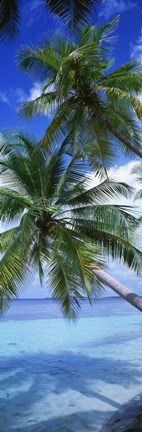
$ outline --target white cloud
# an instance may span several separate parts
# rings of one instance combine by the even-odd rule
[[[111,168],[108,175],[118,181],[124,182],[133,187],[136,191],[136,192],[142,189],[142,184],[138,182],[137,178],[137,174],[133,172],[133,168],[139,167],[140,163],[139,161],[132,161],[127,164],[123,165],[119,167]],[[133,197],[128,199],[123,199],[123,203],[126,205],[134,206],[134,212],[136,216],[139,216],[142,212],[142,200],[138,200],[134,202]],[[121,205],[122,200],[121,197],[119,201]]]
[[[0,102],[9,105],[11,109],[18,111],[19,111],[19,107],[20,105],[25,103],[30,102],[41,96],[42,90],[43,85],[38,81],[37,81],[28,89],[30,90],[25,91],[24,89],[19,87],[14,89],[15,88],[11,88],[4,92],[0,92]],[[51,119],[56,109],[56,103],[54,103],[54,108],[51,106],[50,108],[49,105],[46,109],[46,106],[43,113],[42,111],[42,114],[49,117]],[[53,91],[55,86],[51,85],[50,85],[47,90],[48,91]]]
[[[131,289],[138,294],[142,296],[142,282],[141,277],[139,277],[133,272],[127,268],[127,266],[120,262],[114,261],[112,259],[106,260],[106,264],[108,264],[108,272],[116,279]],[[124,165],[112,167],[109,172],[109,177],[114,179],[118,181],[124,182],[128,184],[137,190],[142,189],[142,185],[137,182],[137,175],[132,172],[133,168],[139,166],[140,162],[136,161],[132,161]],[[121,205],[133,206],[134,205],[137,207],[135,213],[139,216],[142,212],[142,200],[138,200],[134,203],[132,198],[127,200],[124,198],[122,203],[122,197],[117,203]],[[142,229],[140,229],[137,238],[137,247],[141,249],[142,243]],[[92,186],[98,184],[98,180],[93,173],[90,176]],[[114,292],[110,289],[106,289],[105,296],[115,296]],[[116,200],[112,201],[116,203]]]
[[[30,87],[29,93],[27,97],[27,102],[29,102],[41,96],[42,92],[43,85],[39,82],[35,82],[31,88]],[[53,115],[55,111],[57,106],[56,102],[54,102],[54,108],[51,106],[53,105],[45,107],[43,112],[41,113],[51,118],[52,118]],[[47,88],[46,92],[50,92],[54,91],[54,84],[52,84]]]
[[[23,13],[25,25],[28,27],[30,27],[34,24],[39,21],[40,18],[42,18],[42,22],[43,21],[45,9],[43,4],[43,0],[28,0],[30,1],[23,2]]]
[[[138,295],[142,295],[142,281],[140,276],[139,276],[129,269],[128,268],[127,266],[122,263],[118,263],[115,261],[113,261],[111,260],[108,271],[113,277],[124,285],[126,286],[134,292],[136,292]],[[115,293],[109,287],[106,291],[106,295],[109,296],[115,295]]]
[[[21,88],[16,88],[15,91],[15,98],[16,104],[20,104],[25,102],[27,99],[27,95],[25,91]]]
[[[102,7],[99,13],[99,15],[100,17],[105,19],[106,20],[117,14],[120,14],[124,12],[128,11],[136,6],[136,2],[132,0],[103,0],[102,3]]]
[[[2,92],[0,90],[0,102],[1,102],[10,106],[17,109],[17,105],[19,108],[19,104],[25,103],[31,101],[35,99],[41,95],[42,85],[41,86],[40,82],[35,82],[32,86],[28,91],[26,91],[22,88],[19,87],[14,89],[12,88],[11,88],[6,91]]]
[[[27,96],[27,101],[31,101],[39,97],[40,95],[41,97],[42,86],[40,82],[35,82],[31,88],[30,87],[28,98]]]
[[[140,162],[138,161],[130,161],[130,162],[124,165],[112,167],[108,172],[109,178],[115,180],[115,181],[124,182],[136,189],[137,192],[140,189],[142,189],[142,185],[137,181],[137,174],[133,173],[132,170],[138,166],[139,166]],[[135,210],[134,209],[135,214],[139,216],[140,212],[142,215],[142,200],[138,200],[134,202],[133,197],[128,199],[120,197],[122,198],[113,200],[113,204],[114,202],[121,205],[134,206]],[[96,186],[99,182],[99,181],[97,177],[96,177],[94,173],[91,173],[89,177],[90,177],[90,184]],[[109,200],[110,201],[112,202],[112,200]],[[107,201],[108,202],[108,198]]]
[[[105,263],[108,264],[108,272],[122,283],[127,286],[139,295],[142,294],[142,283],[141,278],[128,269],[127,266],[122,263],[118,263],[117,261],[113,261],[110,258],[109,261]],[[142,187],[137,181],[137,177],[136,174],[132,173],[132,169],[139,165],[139,161],[131,161],[124,165],[112,167],[109,172],[110,177],[116,180],[127,183],[138,190]],[[47,297],[50,295],[48,287],[49,283],[47,285],[44,283],[41,289],[38,277],[37,272],[35,272],[30,283],[26,284],[26,288],[22,290],[21,297],[24,298],[34,298],[38,297],[42,298]],[[98,184],[98,180],[93,173],[90,176],[90,180],[91,186]],[[111,289],[106,289],[105,296],[110,296],[115,295]],[[138,200],[136,204],[141,212],[142,215],[142,200]],[[133,205],[132,199],[126,201],[124,198],[123,204]],[[140,233],[138,241],[137,247],[140,247],[141,239],[142,237]],[[1,224],[0,229],[1,233],[4,229],[4,228]],[[11,227],[5,226],[6,230]],[[119,204],[122,204],[122,199],[121,199]]]
[[[0,102],[1,102],[10,106],[13,107],[18,104],[21,103],[25,102],[26,98],[27,100],[27,95],[23,89],[21,88],[17,88],[15,89],[11,88],[3,92],[0,91]]]
[[[32,101],[33,100],[37,98],[41,95],[42,86],[40,82],[35,82],[32,86],[27,92],[21,88],[16,88],[14,92],[15,97],[14,98],[17,104],[21,104]]]
[[[10,105],[10,101],[6,93],[5,92],[1,92],[0,90],[0,101],[5,104]]]
[[[132,59],[138,57],[142,59],[142,27],[140,33],[140,34],[138,38],[135,43],[130,43],[130,55]]]
[[[109,171],[109,176],[114,178],[119,181],[122,181],[127,183],[131,186],[137,188],[135,189],[139,189],[140,185],[137,181],[137,174],[133,173],[132,174],[132,170],[140,165],[140,162],[138,161],[130,161],[130,162],[124,165],[112,167],[111,168]]]

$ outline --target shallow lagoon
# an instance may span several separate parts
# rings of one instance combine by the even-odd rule
[[[0,359],[0,405],[1,417],[0,432],[6,432],[86,432],[90,431],[99,432],[103,423],[109,417],[125,403],[142,392],[142,315],[122,300],[113,298],[98,301],[92,308],[84,301],[80,319],[75,323],[70,323],[61,318],[61,315],[55,303],[51,301],[41,300],[21,300],[14,302],[10,310],[1,321],[0,344],[1,348]]]

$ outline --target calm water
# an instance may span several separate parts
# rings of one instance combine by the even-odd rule
[[[113,298],[98,300],[91,309],[86,301],[83,303],[80,318],[75,324],[64,320],[55,302],[48,300],[18,300],[13,303],[9,311],[1,320],[0,345],[1,349],[0,358],[0,409],[1,415],[0,432],[77,432],[100,431],[105,420],[109,417],[126,402],[142,392],[142,374],[141,370],[142,348],[142,315],[122,300]]]
[[[41,319],[62,318],[62,314],[59,308],[57,303],[51,299],[33,299],[29,300],[17,300],[13,301],[10,308],[5,315],[1,316],[1,320],[26,320]],[[113,296],[109,298],[105,298],[95,301],[90,307],[90,305],[87,299],[82,302],[82,306],[80,310],[80,317],[98,317],[102,316],[123,315],[130,315],[139,314],[134,308],[119,297],[114,298]]]

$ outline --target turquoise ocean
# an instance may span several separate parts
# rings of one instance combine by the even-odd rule
[[[115,297],[97,300],[91,308],[86,300],[83,302],[80,317],[75,323],[64,320],[56,303],[50,299],[40,300],[15,300],[6,314],[1,317],[0,324],[1,328],[0,335],[0,432],[99,432],[107,418],[108,418],[125,403],[142,392],[142,314],[126,303],[121,299]]]

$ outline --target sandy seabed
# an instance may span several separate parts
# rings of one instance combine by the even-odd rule
[[[82,318],[75,324],[70,324],[61,319],[49,319],[22,321],[9,320],[1,323],[0,342],[1,349],[0,358],[0,432],[99,432],[104,422],[108,418],[125,403],[142,392],[142,315],[138,313],[132,315]]]

